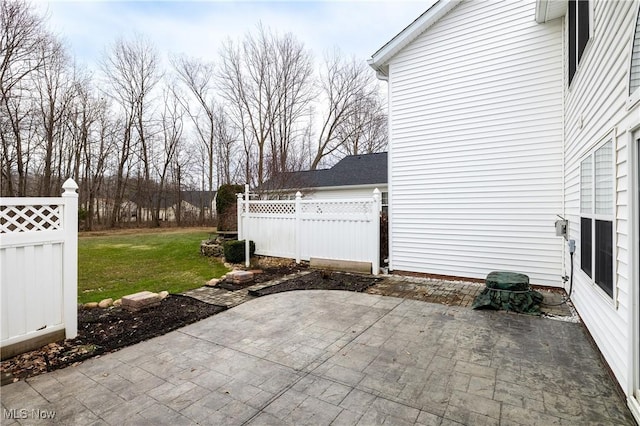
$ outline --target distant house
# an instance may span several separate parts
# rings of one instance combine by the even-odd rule
[[[205,218],[215,217],[216,213],[216,197],[217,191],[203,191],[192,190],[188,191],[182,191],[180,196],[182,203],[182,212],[188,212],[196,217],[202,212]],[[174,207],[174,213],[175,211],[175,205]]]
[[[202,216],[205,218],[215,217],[215,205],[216,191],[208,191],[188,190],[182,191],[178,194],[174,192],[168,192],[161,194],[153,194],[152,202],[154,206],[158,204],[158,197],[161,197],[159,201],[159,221],[176,221],[176,217],[179,209],[182,220],[196,220]],[[143,207],[140,209],[141,221],[149,221],[152,217],[152,207]],[[178,199],[180,203],[178,210]]]
[[[483,279],[492,270],[514,270],[528,274],[533,283],[568,289],[573,275],[572,301],[622,388],[637,420],[640,414],[640,1],[544,0],[496,2],[440,0],[374,54],[369,63],[388,85],[389,125],[389,245],[391,270]],[[555,222],[566,218],[568,233],[557,237]]]
[[[92,208],[94,218],[97,219],[109,217],[112,213],[114,208],[114,200],[109,198],[99,197],[92,200],[93,205]],[[136,222],[136,217],[137,207],[136,203],[130,200],[124,200],[120,205],[120,215],[119,220],[123,222]]]
[[[346,156],[331,168],[327,169],[283,173],[274,177],[255,190],[265,198],[280,199],[289,199],[294,198],[297,191],[301,192],[305,198],[354,198],[371,197],[374,189],[378,188],[382,195],[383,209],[387,204],[387,153],[378,153]]]

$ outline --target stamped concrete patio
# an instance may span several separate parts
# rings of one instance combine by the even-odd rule
[[[71,367],[2,387],[3,424],[21,423],[40,424],[45,421],[33,419],[37,413],[55,412],[55,421],[66,424],[327,424],[518,425],[635,424],[580,324],[502,312],[482,311],[368,294],[333,291],[302,291],[277,294],[252,300],[220,314],[168,334]]]

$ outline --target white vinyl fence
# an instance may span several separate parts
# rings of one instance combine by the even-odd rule
[[[249,199],[249,193],[238,194],[238,239],[248,239],[254,241],[256,246],[256,254],[270,256],[296,259],[297,262],[314,258],[366,262],[371,262],[373,274],[378,274],[380,251],[380,223],[381,199],[379,190],[375,188],[371,198],[341,199],[303,199],[298,191],[294,200],[261,201]]]
[[[2,348],[41,337],[50,333],[64,330],[67,338],[77,337],[77,265],[78,203],[77,184],[70,178],[63,185],[64,192],[61,197],[33,198],[0,198],[0,287],[1,337],[0,344]]]

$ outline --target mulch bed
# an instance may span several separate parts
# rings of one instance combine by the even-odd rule
[[[358,292],[362,292],[382,279],[369,276],[337,272],[315,271],[308,274],[271,286],[256,290],[249,290],[249,294],[253,296],[263,296],[287,291],[302,290],[342,290]]]
[[[183,295],[169,295],[160,305],[132,313],[120,307],[113,307],[105,309],[78,309],[78,337],[53,343],[36,350],[25,353],[1,362],[0,367],[3,385],[22,379],[75,364],[89,358],[116,350],[166,333],[223,311],[226,307],[213,305]]]

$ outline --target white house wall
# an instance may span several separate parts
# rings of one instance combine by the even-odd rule
[[[566,211],[570,224],[570,236],[577,241],[574,291],[572,298],[580,315],[617,378],[625,390],[630,370],[629,361],[630,342],[629,329],[630,290],[629,217],[629,155],[627,127],[628,117],[638,116],[638,107],[631,110],[627,108],[630,51],[638,3],[629,1],[596,1],[594,7],[593,34],[587,46],[570,88],[566,92]],[[614,229],[614,299],[608,296],[592,283],[580,267],[580,163],[593,148],[606,140],[612,140],[615,148],[615,167],[616,199]]]
[[[562,113],[562,20],[540,25],[535,23],[535,2],[526,2],[463,2],[402,50],[389,63],[391,147],[390,153],[391,265],[393,270],[482,278],[494,270],[515,270],[529,275],[533,284],[562,286],[564,239],[555,236],[554,221],[563,214]]]

